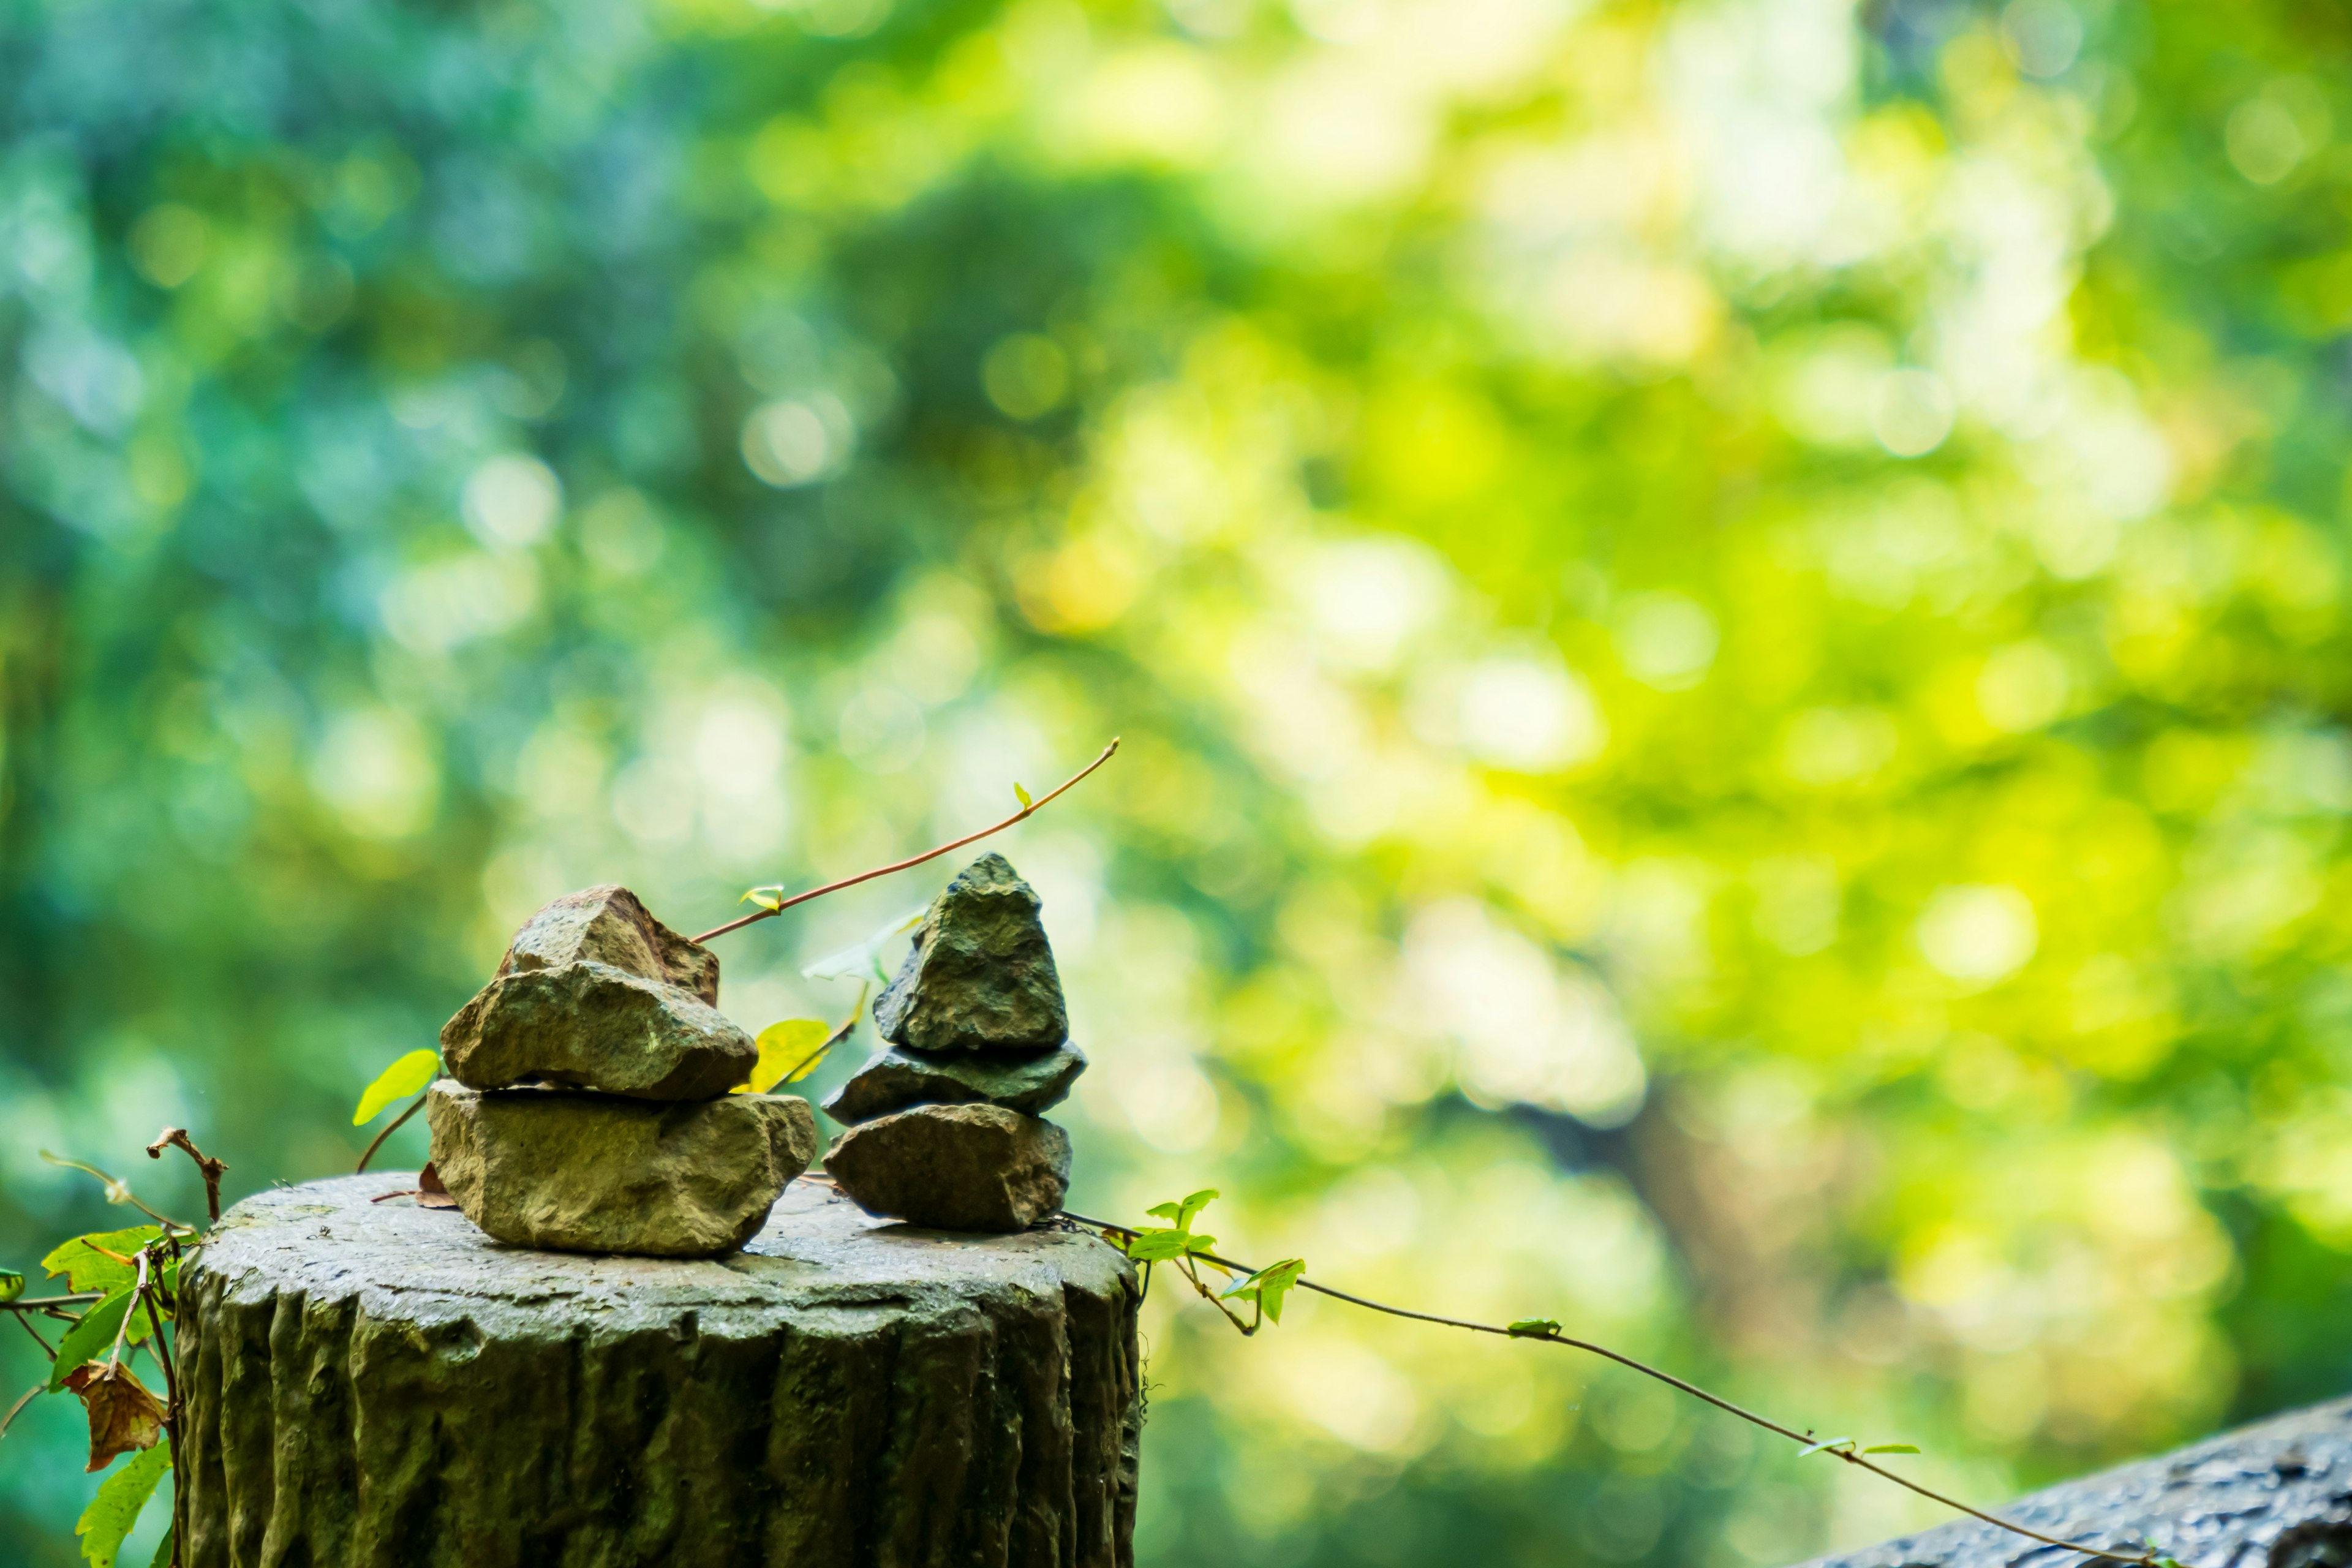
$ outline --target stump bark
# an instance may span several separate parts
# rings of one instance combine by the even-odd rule
[[[2191,1568],[2338,1568],[2352,1562],[2352,1399],[2339,1399],[2242,1428],[2178,1451],[2053,1487],[1990,1511],[2036,1530],[2099,1547],[2137,1550],[2150,1542]],[[2086,1560],[1965,1519],[1865,1550],[1815,1560],[1801,1568],[2091,1568]]]
[[[182,1300],[185,1552],[189,1568],[541,1568],[972,1564],[1084,1568],[1129,1564],[1140,1415],[1134,1271],[1116,1249],[1076,1229],[960,1237],[872,1220],[824,1187],[795,1183],[744,1252],[714,1261],[583,1256],[494,1243],[457,1213],[375,1197],[415,1184],[396,1173],[332,1180],[259,1194],[233,1208],[186,1268]]]

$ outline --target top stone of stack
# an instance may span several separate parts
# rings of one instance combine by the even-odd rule
[[[1041,920],[1042,900],[1003,856],[989,852],[952,879],[929,910],[903,967],[875,1005],[876,1026],[886,1039],[918,1051],[1032,1051],[1061,1047],[1068,1036],[1067,1013],[1058,974]]]
[[[445,1025],[440,1037],[450,1075],[467,1087],[490,1090],[534,1081],[656,1100],[700,1100],[720,1096],[747,1079],[758,1057],[752,1038],[717,1009],[719,963],[707,949],[665,926],[625,888],[605,884],[564,896],[543,907],[519,931],[489,984]]]

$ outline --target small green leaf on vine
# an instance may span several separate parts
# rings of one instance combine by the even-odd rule
[[[43,1258],[42,1266],[50,1277],[65,1276],[69,1289],[76,1291],[102,1290],[130,1287],[136,1279],[135,1253],[163,1235],[160,1226],[142,1226],[112,1232],[91,1233],[63,1243]]]
[[[1254,1302],[1262,1309],[1267,1321],[1279,1323],[1282,1300],[1303,1275],[1306,1265],[1302,1258],[1285,1259],[1257,1270],[1223,1292],[1224,1299]]]
[[[75,1532],[82,1538],[82,1554],[91,1568],[111,1568],[123,1543],[171,1463],[170,1443],[165,1437],[108,1477],[80,1517]]]
[[[352,1125],[364,1125],[394,1101],[421,1092],[431,1083],[440,1068],[438,1053],[429,1047],[406,1053],[390,1065],[363,1092],[355,1110]]]
[[[747,1084],[737,1091],[762,1094],[782,1084],[793,1083],[813,1072],[824,1060],[833,1027],[818,1018],[788,1019],[768,1026],[757,1037],[759,1056]]]
[[[1900,1454],[1917,1455],[1922,1451],[1915,1445],[1896,1443],[1875,1445],[1865,1447],[1861,1451],[1864,1454]]]
[[[1816,1453],[1849,1447],[1856,1440],[1851,1436],[1838,1436],[1811,1443],[1801,1449],[1799,1457],[1807,1457]]]
[[[1507,1325],[1507,1333],[1512,1337],[1552,1338],[1558,1336],[1561,1330],[1560,1321],[1545,1318],[1531,1318],[1513,1321]]]
[[[785,889],[780,886],[769,886],[751,889],[743,895],[739,902],[748,901],[771,911],[780,910]]]
[[[1023,784],[1016,780],[1013,784],[1013,791],[1024,813],[1034,809],[1035,804],[1029,793]]]
[[[25,1289],[25,1279],[20,1271],[0,1269],[0,1302],[14,1301],[22,1296]]]

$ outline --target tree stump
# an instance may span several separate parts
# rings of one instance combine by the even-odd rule
[[[2059,1485],[1990,1511],[2039,1531],[2101,1547],[2137,1550],[2150,1542],[2191,1568],[2337,1568],[2352,1562],[2352,1399],[2339,1399],[2228,1433],[2168,1455]],[[1973,1521],[1963,1520],[1866,1550],[1816,1560],[1803,1568],[2092,1568],[2084,1559]]]
[[[829,1565],[1123,1565],[1130,1563],[1140,1417],[1135,1274],[1115,1248],[1075,1228],[986,1237],[929,1232],[870,1219],[823,1185],[794,1183],[745,1252],[712,1261],[573,1255],[497,1244],[456,1213],[378,1196],[415,1185],[415,1176],[377,1173],[268,1191],[235,1206],[187,1268],[182,1293],[184,1538],[189,1568],[428,1568]]]

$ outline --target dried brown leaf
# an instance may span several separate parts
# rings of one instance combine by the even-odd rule
[[[163,1406],[129,1369],[116,1362],[79,1367],[66,1379],[66,1386],[83,1401],[89,1420],[91,1449],[86,1472],[100,1471],[121,1453],[152,1447],[162,1435],[165,1413]]]
[[[437,1209],[453,1209],[457,1206],[457,1200],[450,1195],[438,1175],[435,1165],[428,1162],[420,1172],[417,1202],[419,1207]]]

